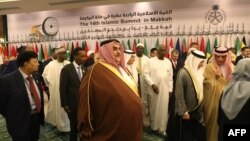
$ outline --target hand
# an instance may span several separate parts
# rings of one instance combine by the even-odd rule
[[[68,106],[64,106],[66,107],[63,107],[65,111],[65,112],[70,113],[70,108]]]
[[[151,87],[156,94],[159,94],[159,90],[157,86],[156,86],[154,83]]]
[[[222,75],[219,68],[216,68],[215,72],[215,76],[217,80],[221,75]]]
[[[92,131],[88,129],[84,129],[86,130],[81,130],[80,137],[85,136],[83,137],[90,138],[92,137]]]
[[[190,120],[190,116],[188,112],[185,112],[183,116],[182,115],[182,119],[186,120]]]

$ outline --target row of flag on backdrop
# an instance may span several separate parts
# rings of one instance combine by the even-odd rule
[[[171,52],[173,49],[177,49],[180,53],[180,57],[188,50],[190,43],[194,42],[198,43],[199,47],[199,49],[205,53],[206,53],[207,58],[210,57],[213,51],[213,48],[218,46],[219,45],[217,37],[215,37],[213,45],[213,47],[210,45],[212,44],[209,37],[208,36],[206,40],[204,36],[199,40],[198,35],[196,39],[192,37],[187,41],[186,42],[186,38],[177,37],[177,38],[172,37],[168,38],[165,38],[163,42],[161,40],[161,44],[165,46],[167,51],[166,56],[167,58],[171,57]],[[59,44],[65,47],[66,51],[67,59],[68,61],[72,57],[73,49],[79,47],[84,48],[85,51],[88,52],[89,48],[87,41],[66,41],[62,42],[50,42],[34,43],[32,44],[35,52],[39,55],[38,56],[39,61],[44,61],[48,59],[51,55],[52,53],[52,48],[59,46],[57,45]],[[144,55],[149,56],[149,48],[153,47],[158,48],[160,44],[159,39],[160,38],[156,38],[155,43],[149,47],[148,47],[147,43],[149,42],[145,39],[129,39],[125,42],[123,38],[121,41],[122,45],[127,49],[133,50],[135,53],[136,49],[136,44],[139,43],[143,43],[144,45]],[[0,64],[4,63],[10,59],[16,58],[17,54],[17,48],[22,45],[20,44],[8,44],[8,47],[4,46],[0,47]],[[228,47],[234,47],[236,50],[238,56],[240,53],[241,48],[247,46],[245,37],[244,35],[241,41],[239,37],[237,37],[233,44],[230,38],[227,39],[227,43],[226,44],[224,40],[220,41],[220,45],[222,45]],[[99,50],[100,45],[99,41],[95,41],[95,47],[90,47],[96,52],[100,51]]]

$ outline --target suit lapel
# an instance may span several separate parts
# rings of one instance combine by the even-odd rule
[[[25,84],[25,79],[24,81],[25,77],[24,79],[23,77],[19,70],[18,69],[17,76],[18,85],[22,92],[26,92],[22,94],[26,95],[25,96],[26,103],[29,104],[30,103],[29,100],[28,94]]]
[[[71,71],[73,76],[76,80],[80,81],[76,70],[72,62],[70,65],[70,71]]]

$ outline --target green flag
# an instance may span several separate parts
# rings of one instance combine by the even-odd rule
[[[50,43],[49,42],[48,55],[50,58],[52,54],[52,48]]]
[[[155,46],[155,48],[158,48],[159,46],[159,39],[157,38]]]
[[[39,61],[43,62],[44,60],[44,55],[43,48],[42,44],[41,44],[39,52],[39,58],[38,56]]]
[[[239,37],[237,37],[236,40],[235,44],[236,54],[237,56],[241,54],[241,43]]]
[[[123,39],[122,40],[122,44],[124,48],[124,49],[128,49],[127,48]]]
[[[69,42],[67,42],[66,53],[66,60],[70,60],[70,51]]]
[[[85,43],[86,42],[82,41],[82,46],[81,46],[84,50],[85,48]]]
[[[216,38],[215,36],[214,47],[215,48],[219,47],[218,46],[217,36]]]
[[[140,40],[139,37],[137,43],[140,43]]]
[[[148,56],[147,46],[146,41],[146,39],[144,39],[144,55]]]
[[[206,45],[206,58],[209,58],[210,57],[212,53],[210,45],[210,40],[209,37]]]
[[[241,48],[246,47],[247,46],[245,36],[243,36],[243,38],[241,42]]]
[[[128,48],[129,49],[131,50],[130,40],[129,38],[127,42]]]

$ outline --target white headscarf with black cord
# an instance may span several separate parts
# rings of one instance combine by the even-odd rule
[[[205,54],[202,52],[198,50],[192,50],[190,54],[187,58],[185,62],[184,68],[188,71],[193,81],[195,89],[197,94],[198,104],[194,109],[195,109],[202,103],[204,98],[203,91],[203,78],[204,80],[203,74],[203,70],[202,72],[198,71],[201,69],[198,67],[201,62],[205,60]]]
[[[249,100],[250,96],[250,58],[246,58],[241,60],[237,64],[235,68],[235,70],[233,74],[233,78],[229,83],[225,89],[222,96],[221,103],[222,110],[223,110],[227,118],[230,120],[234,119],[238,114],[247,101]]]

